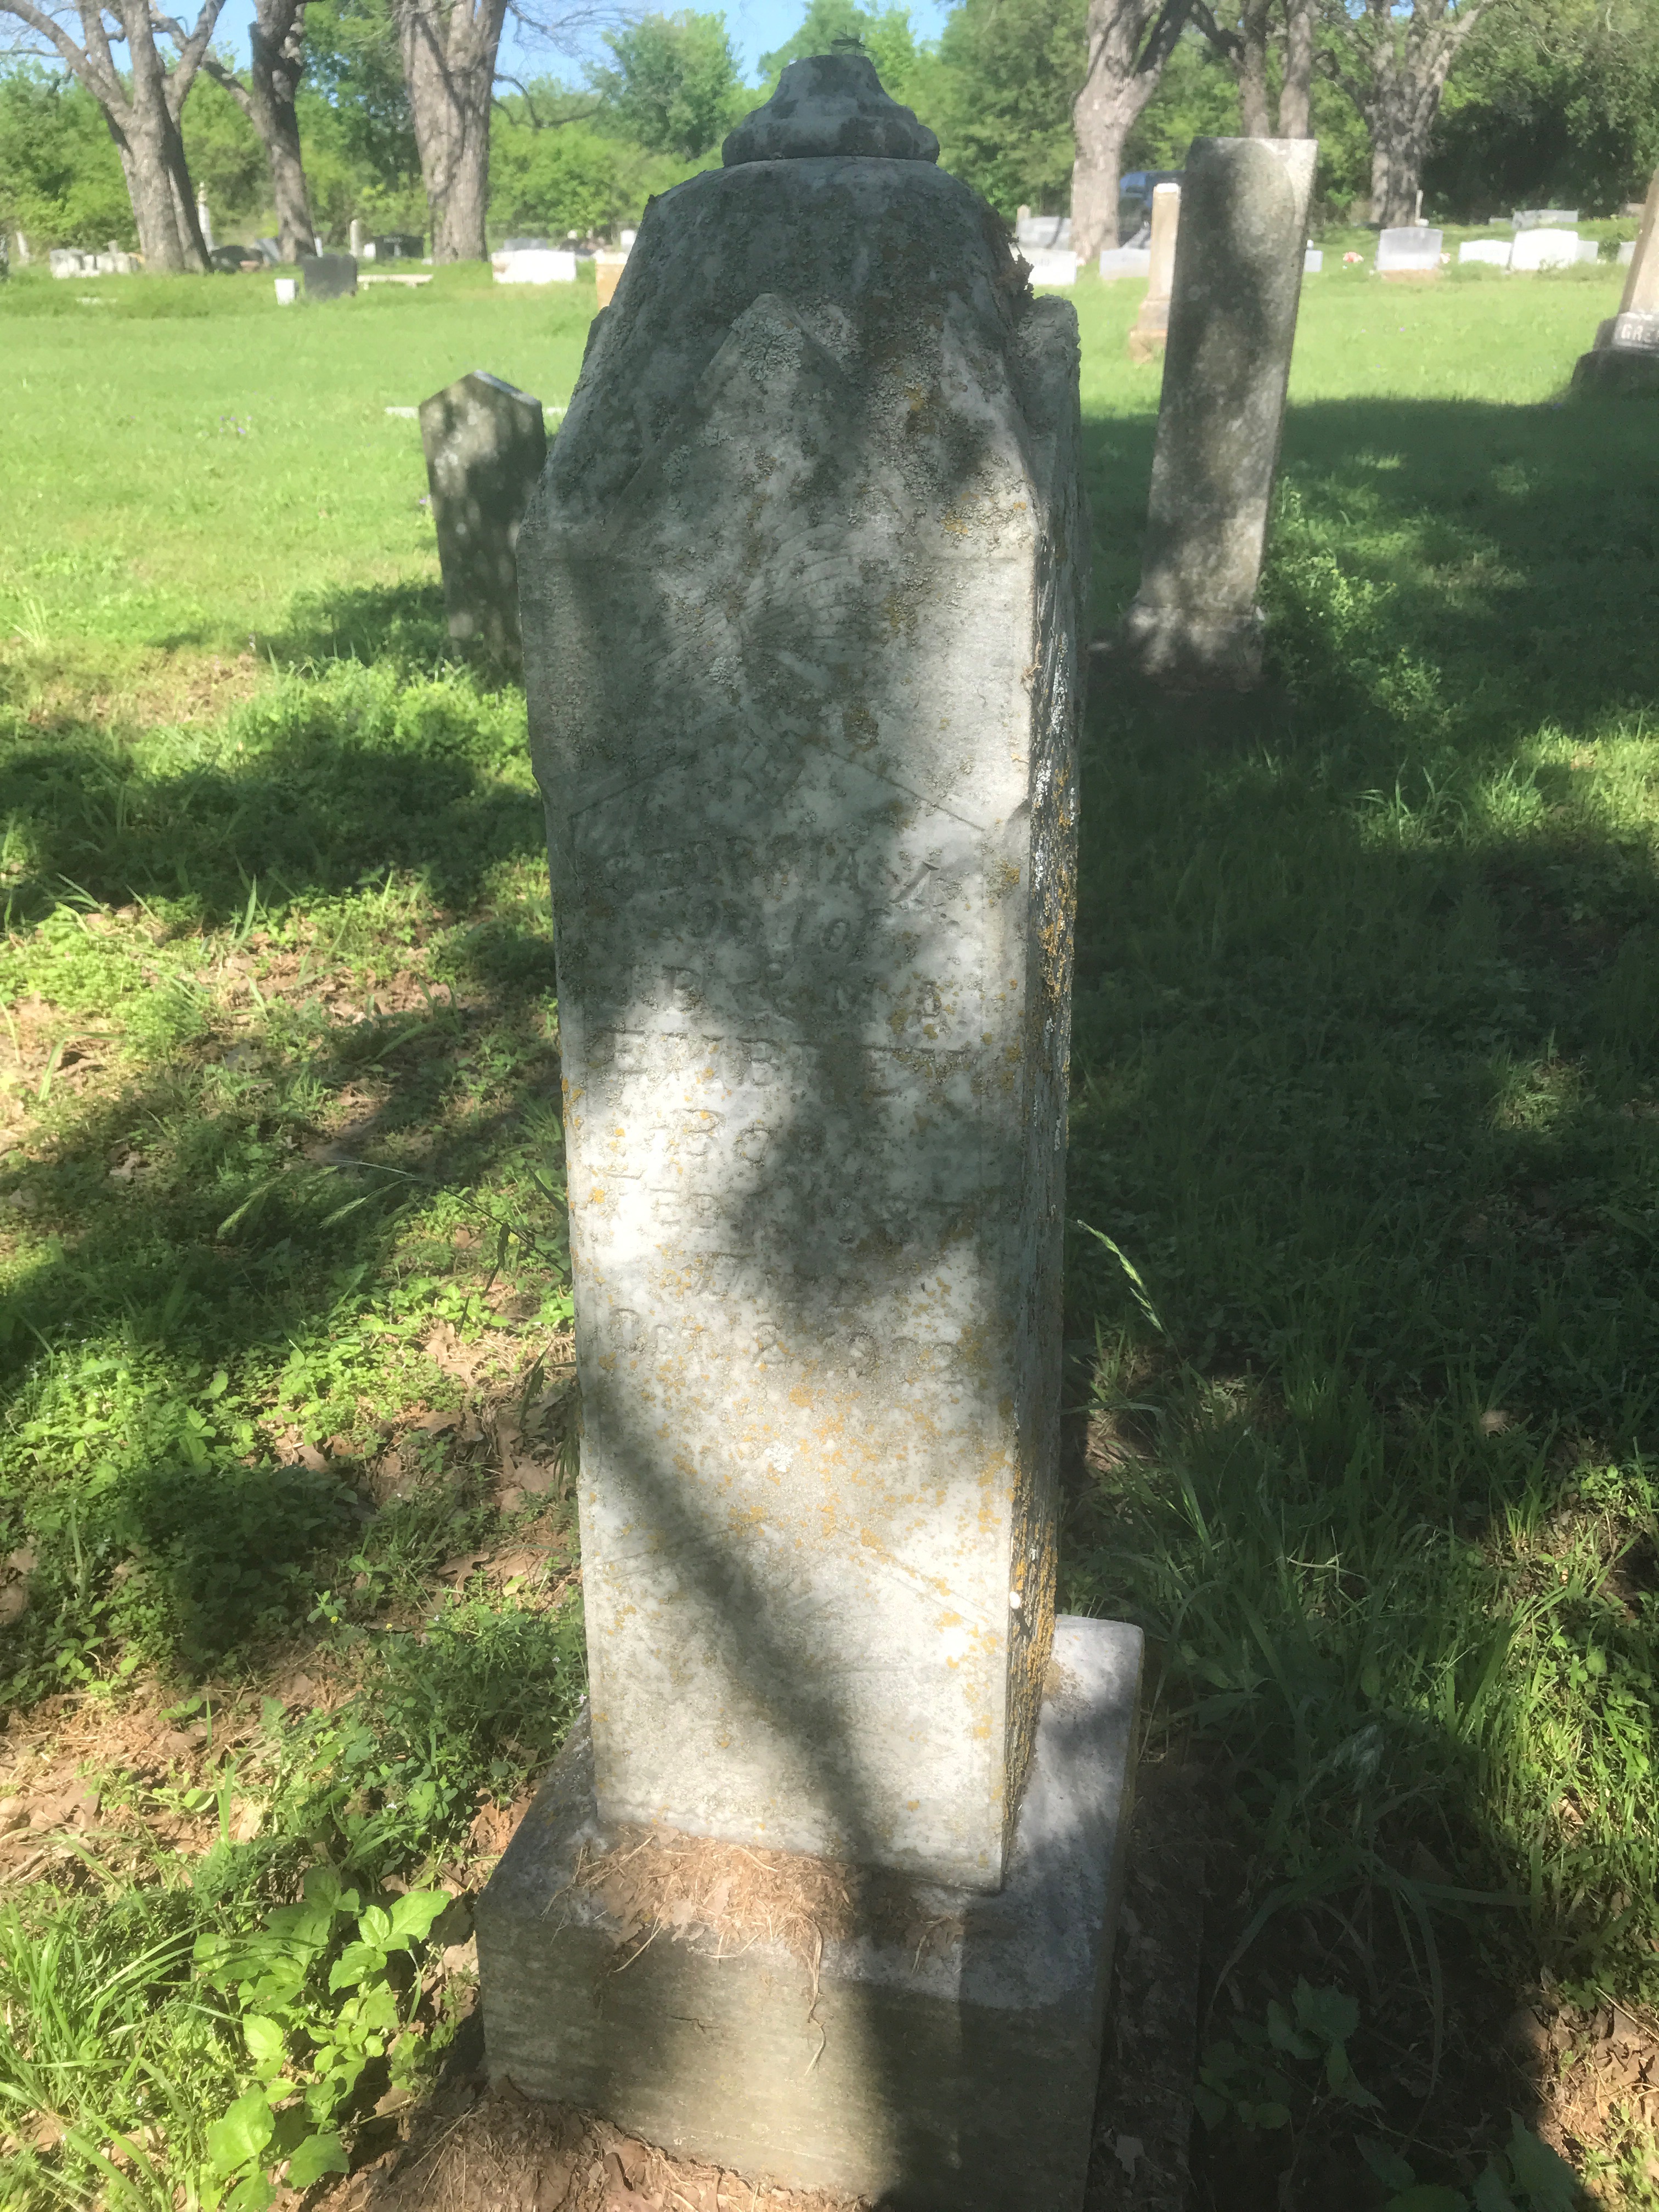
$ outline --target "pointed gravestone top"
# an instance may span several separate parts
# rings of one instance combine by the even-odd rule
[[[781,160],[848,157],[937,162],[940,147],[936,135],[884,92],[872,61],[861,54],[839,53],[802,58],[786,66],[772,98],[749,115],[725,141],[721,156],[726,167]]]

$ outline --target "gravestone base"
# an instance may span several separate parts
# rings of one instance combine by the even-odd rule
[[[1579,357],[1574,369],[1571,387],[1576,393],[1592,393],[1610,397],[1632,397],[1659,393],[1659,349],[1609,347],[1595,349]]]
[[[1109,1972],[1131,1805],[1142,1638],[1123,1625],[1065,1617],[1055,1621],[1052,1660],[1006,1882],[994,1896],[799,1860],[801,1905],[780,1905],[775,1884],[747,1926],[725,1893],[700,1916],[694,1870],[684,1896],[641,1910],[653,1853],[673,1877],[702,1849],[750,1856],[661,1831],[606,1832],[595,1814],[592,1747],[584,1726],[573,1737],[479,1901],[477,1925],[489,2075],[528,2095],[580,2105],[666,2150],[697,2155],[757,2179],[867,2195],[899,2212],[1077,2212],[1086,2179]],[[846,1909],[836,1917],[823,1903],[838,1890]]]

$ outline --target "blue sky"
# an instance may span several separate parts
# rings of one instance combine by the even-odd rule
[[[805,11],[804,0],[735,0],[725,10],[728,29],[745,75],[752,77],[758,56],[778,47],[794,32]],[[252,0],[227,0],[216,35],[219,41],[232,47],[240,58],[246,59],[248,27],[253,15]],[[933,37],[942,29],[948,0],[913,0],[910,14],[917,37]],[[514,44],[514,27],[510,18],[502,53],[535,64],[535,58]],[[556,58],[541,63],[556,74],[562,65]]]

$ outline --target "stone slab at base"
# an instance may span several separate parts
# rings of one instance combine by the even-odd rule
[[[477,1926],[489,2073],[529,2095],[574,2102],[672,2152],[695,2154],[756,2178],[867,2195],[898,2212],[1073,2212],[1082,2203],[1129,1811],[1142,1646],[1139,1631],[1121,1624],[1061,1617],[1006,1887],[994,1896],[799,1861],[804,1874],[846,1873],[852,1917],[833,1931],[769,1935],[758,1924],[732,1936],[690,1908],[641,1921],[626,1900],[640,1894],[641,1854],[685,1842],[673,1832],[605,1833],[594,1811],[591,1748],[584,1728],[574,1735],[478,1903]]]
[[[1571,388],[1577,393],[1594,392],[1610,397],[1634,397],[1659,392],[1659,350],[1609,348],[1593,350],[1579,357],[1573,372]]]

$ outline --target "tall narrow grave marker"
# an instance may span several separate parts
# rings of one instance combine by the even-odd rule
[[[1074,311],[1030,294],[996,221],[860,56],[797,62],[707,173],[652,203],[623,286],[596,333],[519,548],[532,747],[550,818],[582,1438],[580,1486],[592,1726],[497,1878],[479,1923],[492,2065],[545,2094],[589,2096],[645,2130],[781,2178],[879,2190],[930,2163],[947,2201],[1053,2212],[1080,2191],[1109,1942],[1111,1875],[1139,1648],[1130,1632],[1054,1620],[1060,1272],[1081,619],[1087,585]],[[620,1923],[605,1900],[550,1914],[577,1863],[622,1833],[850,1865],[845,1942],[816,1963],[761,1942],[711,1981],[694,1945],[629,1969],[630,1992],[708,2033],[663,2037],[590,1993]],[[980,2143],[997,2098],[1045,2099],[1054,2141],[1034,2162],[1027,2128]],[[821,2063],[797,2045],[816,1987],[826,1996]],[[909,1901],[878,1927],[866,1883]],[[931,1914],[942,1950],[896,1941]]]
[[[1261,617],[1255,604],[1299,298],[1316,141],[1196,138],[1186,169],[1140,589],[1124,620],[1119,642],[1123,654],[1146,676],[1176,687],[1251,684],[1261,673]]]
[[[1181,204],[1181,187],[1172,182],[1158,185],[1153,190],[1147,291],[1127,343],[1130,360],[1142,363],[1151,361],[1164,349],[1166,342]]]

